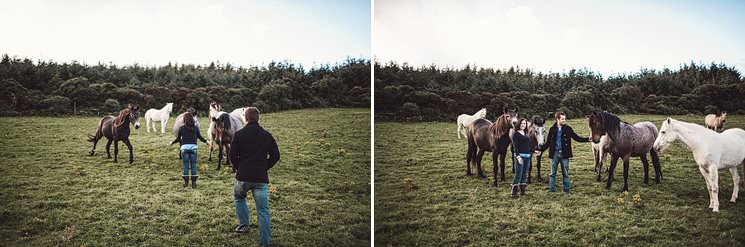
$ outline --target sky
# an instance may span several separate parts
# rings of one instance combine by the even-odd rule
[[[158,66],[170,63],[207,64],[214,61],[247,67],[265,65],[272,61],[288,61],[308,68],[320,65],[342,62],[348,58],[360,58],[371,59],[371,6],[369,0],[322,0],[306,1],[268,0],[264,1],[148,0],[121,1],[105,0],[80,0],[58,1],[26,0],[20,1],[0,0],[0,53],[25,58],[67,62],[76,61],[92,65],[100,62],[105,64]]]
[[[586,69],[607,76],[637,73],[642,69],[678,69],[683,63],[721,63],[745,73],[745,1],[593,1],[467,0],[462,1],[442,0],[376,0],[374,4],[374,30],[375,60],[382,63],[392,62],[407,63],[412,66],[435,65],[442,67],[462,68],[466,65],[504,69],[516,66],[542,72],[566,72],[571,69]]]

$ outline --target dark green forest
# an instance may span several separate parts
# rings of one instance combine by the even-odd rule
[[[370,60],[349,58],[339,64],[314,67],[308,70],[288,62],[272,62],[265,66],[237,67],[231,64],[212,63],[208,65],[170,64],[158,67],[133,65],[121,66],[106,64],[87,65],[76,62],[33,61],[27,58],[18,58],[4,54],[0,63],[0,116],[29,115],[98,115],[114,113],[130,103],[140,106],[144,109],[153,108],[161,109],[167,102],[174,102],[174,112],[180,112],[189,107],[195,107],[202,115],[207,113],[210,101],[218,101],[226,111],[243,106],[256,106],[264,112],[270,112],[291,109],[325,107],[370,107]]]
[[[571,118],[582,117],[594,110],[603,110],[618,114],[706,114],[724,111],[737,114],[745,114],[745,81],[739,71],[723,64],[683,64],[676,70],[667,69],[661,70],[643,69],[637,73],[611,76],[606,78],[592,71],[572,69],[564,73],[543,73],[521,68],[510,68],[506,70],[468,66],[456,69],[433,66],[413,67],[407,64],[399,64],[392,62],[381,64],[376,61],[374,66],[375,112],[375,119],[413,121],[454,120],[460,113],[472,114],[482,108],[487,108],[490,120],[495,117],[494,112],[507,108],[519,107],[521,114],[549,116],[551,112],[564,111]]]

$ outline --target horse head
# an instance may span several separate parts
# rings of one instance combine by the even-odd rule
[[[599,143],[602,136],[606,134],[606,131],[604,127],[603,128],[604,124],[602,113],[594,111],[593,110],[588,117],[588,122],[591,132],[591,138],[594,144],[595,143]]]
[[[218,102],[213,102],[211,103],[210,104],[210,117],[217,117],[216,115],[220,110],[221,112],[221,107]]]
[[[167,103],[165,107],[164,108],[165,111],[169,113],[172,112],[173,108],[173,103]]]
[[[660,153],[667,149],[671,143],[675,141],[678,137],[677,131],[673,128],[674,119],[668,117],[661,125],[660,132],[657,137],[653,145],[653,149],[659,153]]]
[[[129,121],[132,122],[135,128],[135,129],[139,129],[140,125],[139,118],[139,107],[135,106],[131,106],[128,118],[129,118]]]
[[[535,135],[538,145],[543,145],[545,141],[545,129],[544,124],[545,122],[543,118],[537,115],[536,115],[532,117],[531,124],[531,130],[534,135]]]
[[[222,138],[225,133],[223,132],[225,132],[231,128],[231,124],[230,115],[226,113],[224,113],[217,117],[212,117],[212,120],[214,124],[215,128],[215,134],[216,132],[215,139],[218,141],[222,141]]]

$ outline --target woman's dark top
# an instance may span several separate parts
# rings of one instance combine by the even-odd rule
[[[512,144],[515,149],[517,155],[518,154],[531,154],[533,150],[531,148],[529,144],[529,138],[525,135],[524,135],[519,132],[515,131],[512,138]]]
[[[180,145],[189,144],[197,144],[197,138],[201,141],[206,143],[206,141],[201,135],[199,131],[199,128],[197,127],[190,128],[186,126],[183,126],[179,128],[178,134],[176,138],[172,143],[173,144],[177,143],[181,141]]]

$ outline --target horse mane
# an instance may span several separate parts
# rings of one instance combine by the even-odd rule
[[[603,128],[608,134],[613,133],[614,137],[620,130],[620,125],[622,121],[616,116],[610,113],[605,112],[601,112],[600,114],[601,116]]]
[[[504,116],[509,114],[502,114],[495,120],[494,124],[492,124],[490,131],[495,134],[496,137],[501,137],[507,134],[511,126],[511,125],[508,121]]]
[[[123,124],[128,118],[128,117],[131,112],[130,108],[129,107],[120,111],[118,115],[114,120],[113,123],[113,127],[117,128]]]
[[[221,122],[224,130],[225,128],[226,130],[231,128],[231,123],[230,114],[225,113],[223,114],[222,114],[217,118],[218,122]]]

